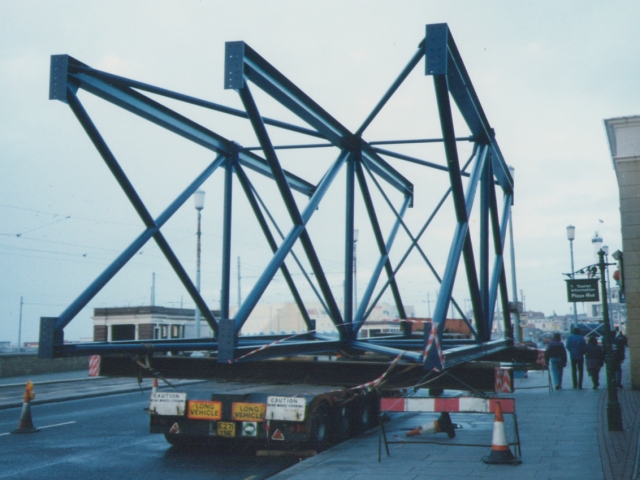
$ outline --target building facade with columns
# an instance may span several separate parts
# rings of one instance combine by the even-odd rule
[[[640,115],[638,116],[612,118],[604,121],[611,154],[619,188],[620,207],[623,253],[624,277],[624,291],[626,297],[627,315],[627,332],[631,370],[631,383],[633,389],[640,389]]]

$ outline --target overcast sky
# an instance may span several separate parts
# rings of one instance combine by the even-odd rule
[[[68,54],[98,69],[237,108],[241,105],[236,92],[223,89],[224,42],[244,40],[348,128],[355,131],[416,50],[428,24],[447,22],[508,164],[515,168],[516,192],[513,213],[518,289],[524,293],[526,308],[550,315],[570,313],[562,273],[571,271],[566,225],[576,225],[574,248],[576,269],[595,262],[591,239],[597,229],[611,250],[622,249],[617,186],[602,119],[639,114],[640,3],[633,1],[481,1],[237,1],[108,1],[0,1],[0,236],[0,341],[17,342],[21,296],[24,300],[22,341],[36,340],[40,316],[58,316],[142,230],[141,223],[67,105],[48,99],[50,55]],[[152,213],[157,216],[212,158],[211,154],[84,93],[79,96]],[[65,333],[70,340],[92,335],[91,308],[149,304],[152,273],[156,273],[156,305],[194,306],[155,246],[149,243],[80,314]],[[404,90],[364,135],[367,140],[424,138],[440,134],[429,95],[433,86],[420,64]],[[204,185],[207,195],[203,218],[203,295],[215,308],[219,299],[222,171]],[[330,223],[344,198],[339,183],[311,226],[335,295],[341,299],[343,221]],[[234,232],[232,303],[237,301],[237,256],[241,257],[242,295],[246,296],[270,254],[239,202]],[[195,211],[190,200],[163,231],[190,274],[195,277]],[[403,287],[405,301],[425,316],[432,307],[438,283],[426,276],[417,256],[412,255]],[[316,182],[335,156],[335,151],[282,155],[287,169]],[[211,129],[246,146],[257,145],[245,126],[235,121],[181,107]],[[428,213],[426,203],[440,196],[444,176],[422,179],[399,167],[415,183],[417,204],[408,215],[415,224]],[[362,292],[375,260],[375,245],[362,214],[355,220],[362,237],[358,245],[358,289]],[[436,267],[444,264],[453,231],[442,221],[425,248]],[[290,300],[279,279],[263,296],[265,303]],[[257,94],[267,115],[291,121],[293,117]],[[443,164],[443,154],[426,148],[410,153]],[[273,211],[286,232],[287,218],[275,201]],[[468,297],[460,280],[455,286],[460,304]],[[265,182],[252,176],[267,198],[274,198]],[[389,228],[391,216],[380,213],[383,227]],[[398,246],[406,245],[406,237],[398,236]]]

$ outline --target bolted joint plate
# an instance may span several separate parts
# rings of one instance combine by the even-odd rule
[[[41,317],[40,322],[40,334],[39,343],[38,358],[47,359],[54,358],[54,347],[57,345],[63,345],[64,341],[64,334],[63,330],[56,330],[55,325],[58,318],[56,317]]]
[[[59,100],[68,104],[67,98],[69,88],[74,95],[78,89],[78,82],[70,76],[71,70],[85,65],[68,55],[65,54],[61,55],[52,55],[50,67],[50,79],[49,100]]]
[[[59,100],[67,103],[67,79],[69,58],[68,55],[51,55],[50,78],[49,100]]]
[[[218,346],[217,359],[218,363],[230,363],[234,361],[235,357],[235,351],[237,344],[237,336],[235,332],[235,323],[233,319],[220,319],[218,326]]]
[[[426,26],[425,57],[425,75],[440,75],[447,74],[448,48],[449,29],[446,23],[440,24],[432,24]]]
[[[224,89],[241,90],[244,86],[244,49],[245,43],[241,41],[237,41],[235,42],[226,42],[225,47],[225,80]]]

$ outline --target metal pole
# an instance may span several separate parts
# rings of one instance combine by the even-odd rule
[[[238,308],[240,308],[241,304],[241,260],[239,255],[237,259],[238,279]]]
[[[23,301],[23,297],[21,296],[20,300],[19,321],[18,342],[18,353],[22,352],[21,351],[21,335],[22,321]]]
[[[604,257],[604,251],[601,249],[598,253],[600,274],[603,311],[603,319],[605,335],[603,341],[605,349],[607,385],[608,396],[607,411],[608,431],[622,431],[622,417],[621,408],[618,400],[617,387],[615,383],[614,364],[614,355],[612,347],[611,329],[608,312],[606,269]]]
[[[354,312],[356,312],[358,308],[357,283],[357,250],[358,232],[357,228],[354,232],[353,255],[353,263],[354,261],[353,269],[353,273],[354,291],[353,295],[354,301]]]
[[[571,263],[571,279],[575,279],[574,257],[573,252],[573,239],[569,239],[570,243]],[[573,302],[574,324],[577,328],[578,319],[577,318],[577,311],[576,302]]]
[[[201,284],[201,209],[197,209],[197,260],[196,283],[196,288],[198,292],[200,292]],[[201,314],[200,310],[196,304],[195,314],[196,338],[200,338],[201,332]]]
[[[152,307],[155,306],[155,271],[154,273],[153,271],[152,276],[151,296],[150,302]]]
[[[511,273],[512,279],[513,298],[514,298],[515,307],[513,311],[514,317],[515,343],[522,343],[522,338],[520,326],[520,320],[518,308],[518,293],[516,281],[515,262],[515,256],[513,234],[513,228],[512,213],[510,208],[509,215],[509,224],[510,246]]]

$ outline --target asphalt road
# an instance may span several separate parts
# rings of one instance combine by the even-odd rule
[[[261,457],[245,454],[210,451],[185,451],[170,446],[161,435],[148,434],[148,416],[144,410],[148,403],[149,392],[115,395],[31,406],[33,424],[42,431],[32,434],[17,435],[8,433],[17,427],[20,416],[20,408],[7,408],[0,411],[0,479],[21,479],[25,478],[52,479],[73,478],[114,479],[208,479],[249,480],[265,479],[300,460],[290,457]]]

